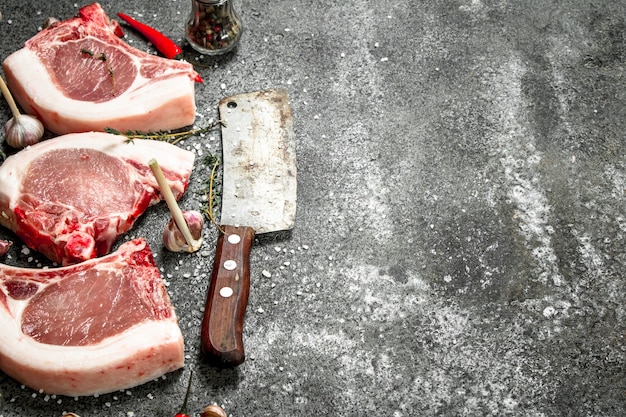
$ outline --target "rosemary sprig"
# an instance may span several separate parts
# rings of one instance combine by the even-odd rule
[[[107,126],[104,130],[107,133],[126,136],[128,138],[127,142],[132,142],[133,139],[143,139],[163,141],[173,144],[177,144],[179,142],[192,136],[208,132],[220,126],[224,126],[223,121],[215,121],[204,127],[178,132],[169,132],[165,131],[151,132],[144,132],[136,130],[129,130],[123,133],[116,129]]]

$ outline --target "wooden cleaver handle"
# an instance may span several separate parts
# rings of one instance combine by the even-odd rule
[[[208,361],[214,365],[222,367],[233,367],[242,363],[245,358],[243,342],[243,323],[248,300],[250,281],[250,252],[255,233],[253,228],[222,225],[224,233],[218,239],[212,275],[207,297],[201,331],[201,339],[202,349]]]

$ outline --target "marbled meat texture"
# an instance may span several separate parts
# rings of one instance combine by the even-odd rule
[[[158,183],[148,165],[150,159],[155,158],[159,163],[175,197],[180,198],[187,189],[194,161],[194,153],[165,142],[136,139],[129,143],[125,136],[94,132],[86,132],[60,136],[24,149],[6,159],[0,167],[0,223],[17,234],[27,246],[40,252],[53,261],[66,265],[79,262],[109,253],[117,237],[130,229],[136,220],[149,207],[162,199]]]
[[[107,126],[122,131],[137,130],[146,132],[175,129],[193,124],[195,116],[194,80],[200,80],[199,76],[188,62],[164,58],[146,53],[130,46],[118,36],[123,34],[120,25],[114,20],[110,20],[98,2],[80,9],[77,16],[42,30],[25,43],[24,47],[4,59],[3,66],[7,82],[16,99],[25,111],[39,118],[47,129],[58,134],[89,131],[103,131]]]
[[[35,390],[49,394],[80,396],[100,394],[133,387],[157,378],[184,365],[184,343],[176,315],[149,247],[144,239],[136,239],[125,243],[116,251],[104,257],[65,267],[45,269],[19,268],[0,264],[0,369],[19,382]]]

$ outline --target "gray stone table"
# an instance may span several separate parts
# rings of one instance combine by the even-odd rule
[[[623,1],[529,0],[374,1],[234,0],[246,28],[238,49],[220,58],[201,57],[184,43],[183,26],[191,6],[187,0],[126,1],[101,1],[109,16],[122,11],[153,25],[185,47],[185,58],[196,65],[205,82],[196,86],[197,127],[217,118],[217,101],[228,95],[276,87],[288,89],[293,110],[298,158],[298,210],[295,230],[287,239],[256,242],[252,252],[252,283],[244,330],[248,359],[235,370],[211,368],[200,355],[199,330],[218,232],[207,224],[203,250],[193,255],[166,253],[161,246],[162,223],[170,217],[164,204],[150,208],[125,238],[146,236],[157,257],[185,337],[186,368],[134,389],[93,397],[54,397],[27,389],[0,372],[0,387],[4,400],[0,417],[58,416],[71,411],[83,417],[167,417],[178,412],[191,370],[194,376],[188,408],[197,415],[206,404],[219,403],[232,417],[351,416],[626,416],[625,344],[626,250],[626,5]],[[82,4],[73,1],[25,2],[5,0],[0,5],[0,57],[6,57],[37,32],[46,17],[70,18]],[[209,173],[203,155],[220,152],[220,131],[180,143],[198,155],[190,189],[180,204],[189,208],[200,204],[198,192]],[[3,262],[38,267],[45,260],[17,242]],[[127,29],[127,41],[139,49],[157,53],[142,37]],[[11,115],[5,101],[0,102],[2,125]],[[3,229],[0,238],[15,238]]]

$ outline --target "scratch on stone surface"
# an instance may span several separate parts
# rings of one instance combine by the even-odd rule
[[[494,119],[500,126],[494,140],[500,153],[500,160],[510,200],[515,206],[515,219],[519,224],[520,231],[526,242],[527,247],[536,261],[538,278],[544,283],[551,282],[556,286],[563,285],[563,277],[559,270],[558,260],[552,244],[551,236],[553,232],[550,214],[551,208],[545,194],[537,168],[542,160],[542,153],[536,149],[534,136],[523,124],[524,117],[520,106],[523,101],[521,95],[521,79],[526,70],[520,59],[512,58],[507,64],[502,66],[490,81],[495,89]]]
[[[620,169],[611,164],[605,168],[605,172],[607,176],[610,180],[612,184],[613,188],[611,191],[611,196],[616,199],[621,199],[625,196],[626,192],[626,175],[624,172],[623,166],[621,170]]]

